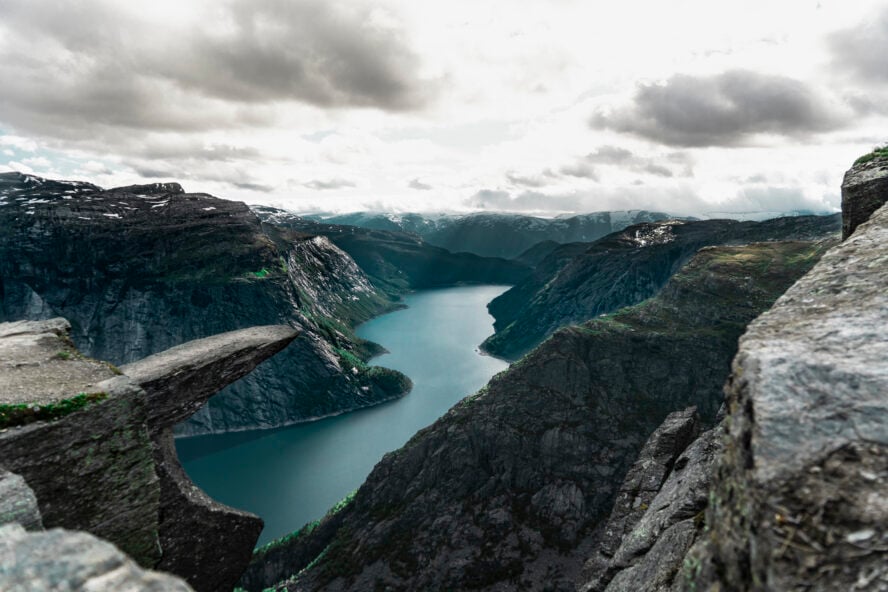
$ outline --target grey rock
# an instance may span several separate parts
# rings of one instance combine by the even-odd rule
[[[109,364],[82,357],[72,345],[68,336],[71,326],[64,318],[54,318],[49,320],[0,323],[0,403],[11,404],[31,403],[36,404],[50,403],[74,396],[82,392],[102,392],[95,384],[115,376],[115,372]]]
[[[672,589],[674,581],[682,568],[685,555],[695,540],[697,533],[697,529],[692,518],[673,524],[657,536],[654,545],[633,565],[619,572],[605,588],[605,592],[667,592]]]
[[[879,156],[867,162],[855,165],[846,172],[841,189],[843,222],[842,227],[842,238],[846,239],[852,234],[860,224],[867,221],[875,211],[881,207],[888,199],[888,158]]]
[[[62,527],[73,530],[85,530],[112,542],[146,568],[154,566],[160,557],[158,538],[160,488],[155,470],[147,424],[147,415],[142,391],[123,376],[106,386],[108,398],[53,422],[41,422],[0,431],[0,455],[4,468],[22,476],[36,494],[44,524],[47,528]]]
[[[623,481],[608,519],[596,544],[597,552],[588,560],[584,569],[584,591],[598,591],[604,588],[617,571],[629,563],[613,558],[630,533],[634,533],[637,523],[654,511],[650,507],[674,469],[679,472],[683,471],[688,461],[687,455],[683,455],[681,464],[676,462],[688,446],[700,433],[700,419],[694,407],[682,411],[671,413],[649,438]]]
[[[0,526],[0,589],[9,592],[101,592],[105,591],[124,592],[192,592],[191,588],[183,581],[173,576],[142,569],[111,544],[87,533],[55,529],[44,532],[27,533],[20,525]]]
[[[106,398],[54,421],[44,421],[0,431],[0,456],[5,466],[21,474],[33,488],[46,525],[88,531],[114,543],[145,567],[155,567],[183,576],[199,591],[213,592],[232,588],[248,563],[263,524],[259,517],[214,502],[190,481],[179,464],[172,438],[172,426],[190,415],[211,396],[290,344],[299,333],[289,326],[265,326],[231,332],[185,344],[124,367],[127,373],[93,384],[89,392],[105,393]],[[11,352],[4,359],[29,367],[49,362],[110,369],[98,361],[83,359],[67,337],[68,324],[63,318],[49,321],[0,324],[0,352]],[[21,509],[21,485],[11,476],[0,479],[0,493],[16,485],[17,496],[2,496],[0,516]],[[47,354],[56,352],[61,342],[72,359],[59,362]],[[32,390],[42,404],[43,392],[56,392],[51,372],[45,390]],[[33,375],[18,373],[12,378],[39,386]],[[20,392],[19,384],[10,378],[11,392]],[[10,340],[17,347],[3,347]]]
[[[350,333],[349,327],[396,306],[389,297],[379,292],[346,254],[325,239],[264,224],[244,204],[197,193],[184,193],[177,184],[155,184],[106,190],[84,183],[54,181],[28,175],[0,173],[0,322],[63,316],[72,323],[71,339],[86,355],[123,365],[192,340],[247,327],[284,324],[303,330],[303,338],[250,375],[226,388],[176,431],[185,435],[282,426],[372,405],[407,393],[407,380],[382,380],[360,367],[357,377],[351,372],[350,359],[365,358],[376,350]]]
[[[199,592],[213,592],[232,589],[246,568],[264,524],[260,517],[218,503],[207,495],[188,478],[178,461],[171,430],[167,429],[155,438],[155,462],[161,485],[161,519],[159,527],[159,538],[163,555],[155,568],[182,576]]]
[[[20,475],[13,474],[0,468],[0,525],[11,523],[18,523],[27,530],[41,530],[43,526],[41,517],[35,494]]]
[[[147,398],[149,414],[149,423],[152,429],[169,428],[193,415],[210,397],[227,385],[234,382],[250,372],[261,362],[284,349],[299,335],[299,331],[285,325],[274,325],[233,331],[186,343],[124,366],[120,369],[144,390]]]
[[[767,312],[754,322],[741,340],[728,389],[730,407],[729,440],[718,466],[707,523],[714,529],[712,555],[694,559],[716,564],[714,580],[697,579],[695,589],[744,590],[888,590],[888,506],[885,495],[888,477],[888,341],[884,329],[888,324],[888,206],[882,206],[843,243],[829,252]]]
[[[723,384],[744,325],[772,304],[779,294],[808,269],[827,245],[804,243],[761,243],[742,247],[722,247],[702,250],[655,299],[608,317],[559,332],[510,369],[494,378],[485,390],[460,402],[436,423],[418,433],[403,448],[384,457],[358,491],[336,534],[322,543],[328,551],[286,589],[295,590],[446,589],[508,590],[574,588],[597,531],[611,509],[621,483],[648,438],[673,410],[696,405],[704,421],[713,422],[723,400]],[[651,453],[662,479],[670,458],[681,445],[663,438]],[[688,443],[695,433],[694,421],[679,413],[674,438]],[[290,576],[306,567],[305,543],[295,544]],[[286,543],[275,560],[285,564]],[[276,581],[259,581],[257,587],[274,585]]]

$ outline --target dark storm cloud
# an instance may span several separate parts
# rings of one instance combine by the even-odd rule
[[[397,33],[372,25],[368,11],[319,0],[228,0],[211,5],[213,17],[184,31],[173,26],[150,29],[147,24],[105,2],[57,2],[50,7],[31,0],[0,0],[0,35],[6,39],[0,51],[0,78],[5,82],[0,98],[0,122],[11,128],[61,138],[74,138],[103,129],[175,130],[187,132],[272,125],[281,102],[301,102],[325,108],[366,107],[395,111],[422,108],[434,86],[418,80],[419,60]]]
[[[834,33],[829,40],[834,54],[834,67],[842,73],[850,73],[865,82],[888,82],[888,6],[872,18],[851,28]]]
[[[334,178],[335,179],[321,180],[316,179],[306,183],[304,183],[304,186],[315,190],[330,190],[344,188],[354,187],[357,185],[350,180]]]
[[[408,187],[412,189],[418,190],[425,191],[433,189],[432,186],[422,182],[418,179],[413,179],[408,183]]]
[[[715,76],[703,77],[675,75],[664,83],[639,86],[631,105],[610,112],[596,114],[590,123],[594,126],[635,134],[664,144],[682,146],[727,146],[741,144],[754,134],[763,133],[798,136],[835,129],[840,125],[839,118],[812,89],[801,82],[787,77],[767,75],[745,70],[733,70]]]

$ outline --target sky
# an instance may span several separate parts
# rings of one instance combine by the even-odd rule
[[[888,141],[888,2],[863,0],[672,0],[521,0],[397,0],[366,2],[359,0],[0,0],[0,171],[16,170],[48,177],[89,181],[105,187],[157,181],[179,181],[187,190],[302,211],[513,211],[545,216],[606,210],[645,209],[704,216],[754,212],[837,211],[842,175],[856,157]]]

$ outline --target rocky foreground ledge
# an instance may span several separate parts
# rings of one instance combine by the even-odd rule
[[[250,372],[261,362],[287,347],[299,334],[289,326],[254,327],[191,342],[121,368],[83,356],[70,342],[68,321],[60,319],[0,324],[0,524],[11,523],[0,531],[0,589],[90,589],[87,584],[104,589],[149,590],[190,590],[189,586],[176,578],[154,575],[138,567],[163,570],[183,577],[198,592],[231,589],[246,565],[262,527],[260,518],[216,503],[190,481],[179,464],[172,441],[172,426],[195,412],[210,396]]]

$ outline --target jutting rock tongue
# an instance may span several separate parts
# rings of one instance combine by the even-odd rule
[[[258,517],[216,503],[190,482],[179,464],[172,442],[171,428],[199,408],[211,395],[250,372],[261,362],[283,349],[295,339],[299,332],[288,326],[255,327],[193,341],[124,367],[124,373],[109,364],[86,358],[72,345],[68,334],[70,326],[63,318],[44,321],[0,324],[0,406],[0,443],[0,461],[3,467],[19,475],[35,494],[44,526],[84,531],[110,541],[144,567],[165,570],[185,578],[198,592],[232,589],[249,560],[263,523]],[[92,538],[46,535],[44,543],[94,558],[108,550]],[[19,549],[40,543],[7,529],[3,551],[18,557]],[[19,484],[4,474],[0,487],[13,487],[20,502],[28,502]],[[25,511],[15,521],[32,529],[40,518]],[[111,552],[107,561],[122,562],[121,570],[136,569]],[[18,577],[0,570],[0,589],[6,589],[4,577]],[[155,584],[133,590],[171,589]]]

